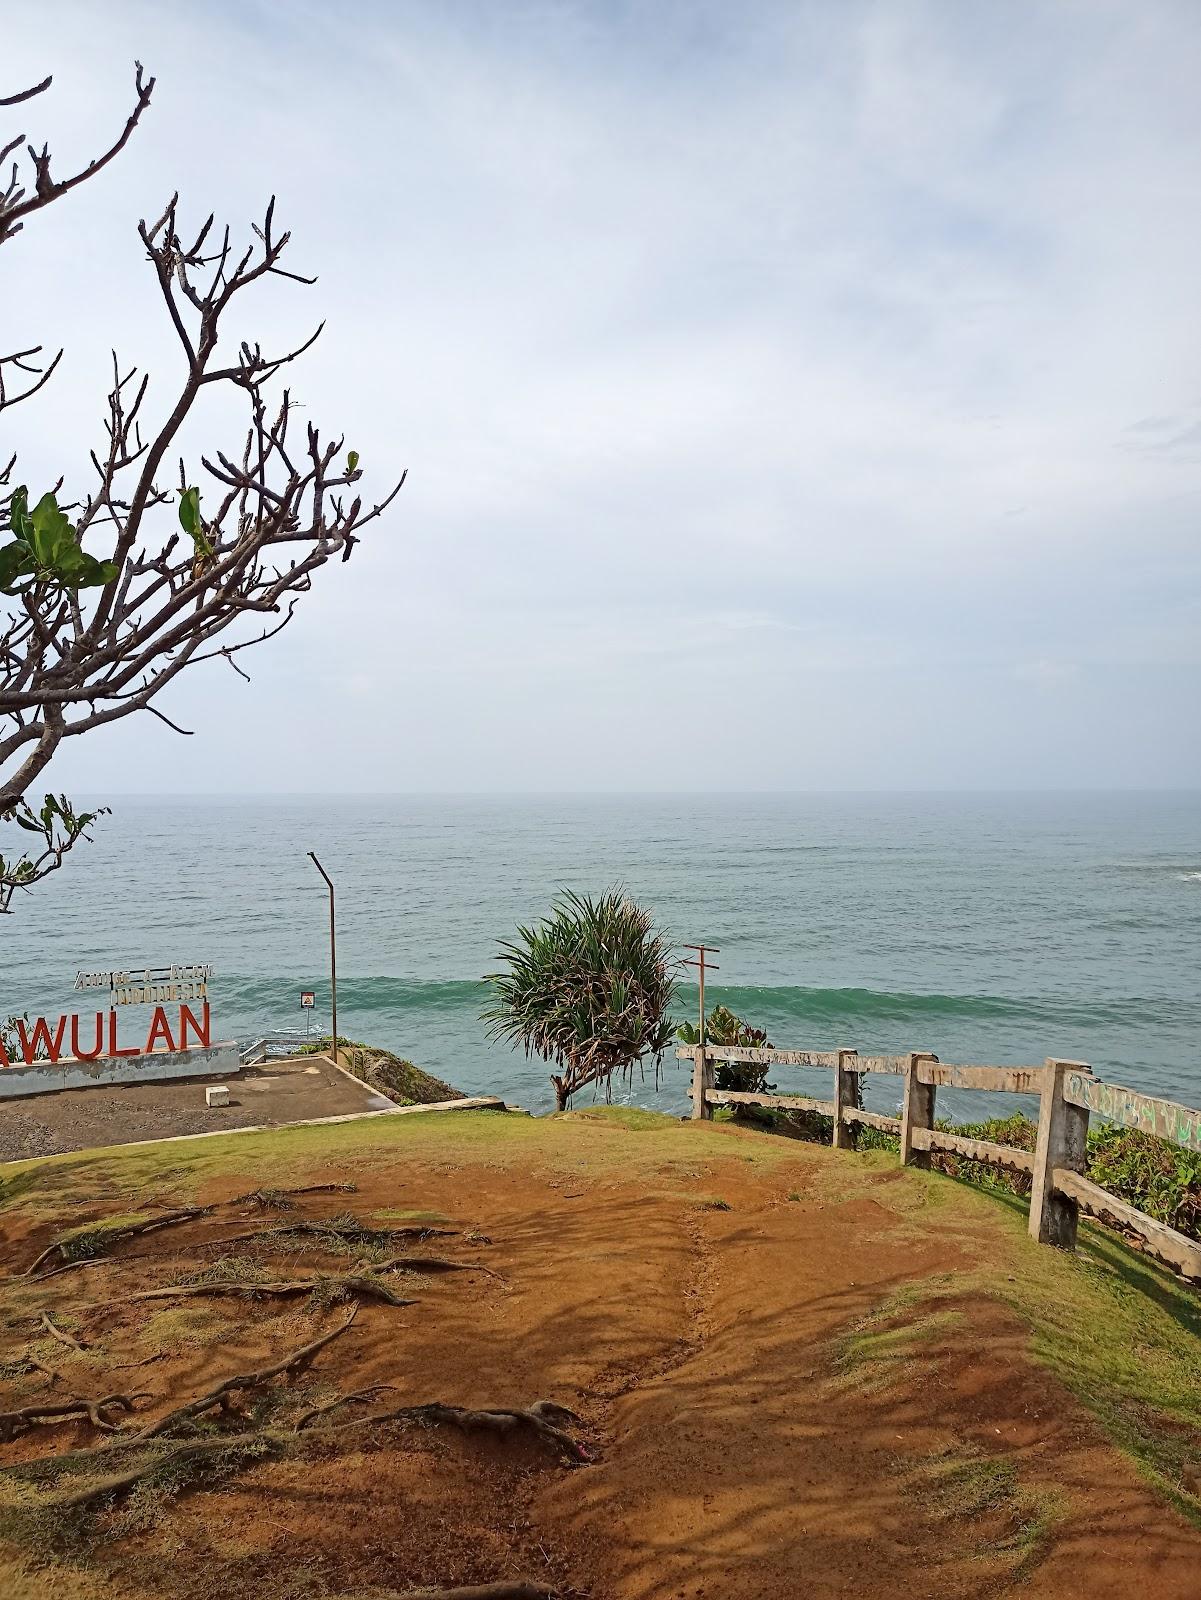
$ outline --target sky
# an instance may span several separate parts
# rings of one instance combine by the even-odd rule
[[[150,407],[166,405],[181,362],[135,232],[178,189],[184,217],[215,212],[244,232],[274,192],[293,266],[318,284],[267,283],[240,332],[291,343],[325,317],[326,332],[291,380],[305,411],[359,451],[371,494],[409,470],[405,489],[347,563],[323,572],[286,633],[243,659],[250,686],[219,662],[177,679],[160,702],[189,738],[144,715],[71,743],[47,776],[77,793],[1201,787],[1201,7],[1188,0],[808,4],[450,0],[341,6],[295,3],[2,2],[0,68],[8,91],[53,71],[53,91],[0,121],[54,147],[62,170],[99,152],[130,108],[134,57],[159,79],[151,109],[122,157],[0,251],[0,341],[67,347],[53,386],[3,421],[30,484],[85,484],[113,348],[151,373]],[[192,447],[235,446],[237,420],[218,404],[193,422]]]

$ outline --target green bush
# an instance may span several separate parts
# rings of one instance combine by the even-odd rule
[[[773,1048],[765,1030],[755,1028],[724,1006],[716,1005],[705,1020],[705,1041],[718,1046],[752,1048]],[[767,1082],[767,1065],[747,1062],[720,1062],[715,1063],[715,1086],[718,1090],[754,1093],[771,1093],[775,1086]],[[676,1028],[677,1038],[684,1044],[694,1046],[701,1042],[697,1027],[685,1021]]]
[[[1085,1173],[1094,1182],[1151,1217],[1164,1222],[1189,1237],[1201,1240],[1201,1154],[1190,1152],[1152,1134],[1109,1124],[1096,1124],[1089,1132]],[[946,1152],[934,1152],[931,1158],[934,1168],[985,1187],[1025,1196],[1032,1190],[1028,1174],[1012,1173]],[[938,1123],[945,1131],[1030,1151],[1036,1147],[1037,1124],[1020,1114],[973,1124]]]
[[[1115,1195],[1192,1238],[1201,1239],[1201,1153],[1188,1151],[1154,1135],[1113,1125],[1100,1125],[1089,1134],[1087,1175]]]

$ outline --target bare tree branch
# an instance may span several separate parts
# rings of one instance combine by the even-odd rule
[[[39,83],[30,88],[7,97],[0,97],[0,108],[4,108],[25,102],[48,89],[51,85],[53,80],[52,76],[48,76]]]
[[[84,497],[60,507],[62,481],[39,496],[19,481],[15,456],[0,471],[0,529],[7,523],[12,543],[0,543],[0,817],[37,836],[36,854],[0,863],[0,912],[9,909],[14,894],[53,871],[99,813],[76,813],[64,797],[51,797],[35,812],[28,797],[64,740],[145,710],[179,734],[189,734],[153,702],[186,667],[221,657],[249,682],[236,657],[285,628],[316,572],[336,557],[347,560],[365,528],[383,514],[403,485],[404,475],[374,503],[361,498],[359,455],[309,422],[294,425],[291,390],[272,391],[273,381],[311,348],[325,326],[282,352],[245,340],[218,361],[223,319],[238,296],[269,277],[310,285],[315,280],[281,265],[291,235],[276,228],[274,196],[243,248],[224,227],[215,238],[212,214],[193,232],[181,233],[178,196],[173,195],[157,219],[137,226],[159,293],[185,358],[181,379],[157,404],[146,374],[122,368],[114,351],[101,442],[88,452],[92,482]],[[84,171],[60,183],[51,177],[49,148],[34,152],[34,194],[27,196],[16,175],[0,195],[0,244],[13,236],[23,218],[95,174],[125,146],[155,88],[138,65],[136,104],[119,139]],[[241,394],[248,416],[239,445],[214,442],[192,466],[180,459],[174,484],[162,475],[204,396],[225,386]],[[0,358],[0,410],[36,394],[52,376],[60,356],[45,362],[35,345]],[[5,387],[5,368],[24,377]]]
[[[100,156],[69,178],[55,181],[50,172],[51,153],[47,143],[39,153],[32,144],[27,145],[27,152],[34,169],[34,187],[32,195],[18,181],[16,170],[8,187],[0,193],[0,245],[21,230],[25,217],[51,203],[92,177],[110,163],[125,146],[150,102],[156,81],[153,77],[145,80],[141,63],[135,61],[135,79],[136,103],[116,141]],[[0,106],[13,105],[32,98],[50,86],[52,78],[48,77],[39,85],[0,102]],[[6,147],[0,158],[6,157],[17,145],[19,139]]]

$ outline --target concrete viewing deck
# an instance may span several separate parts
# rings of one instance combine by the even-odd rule
[[[236,1075],[182,1082],[135,1082],[27,1097],[0,1105],[0,1162],[157,1139],[276,1126],[329,1118],[404,1110],[330,1063],[325,1057],[301,1057],[249,1066]],[[212,1081],[228,1083],[231,1103],[223,1107],[205,1107],[205,1086]]]

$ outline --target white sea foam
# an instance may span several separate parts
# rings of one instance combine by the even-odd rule
[[[1191,871],[1179,874],[1180,881],[1201,883],[1201,871]]]

